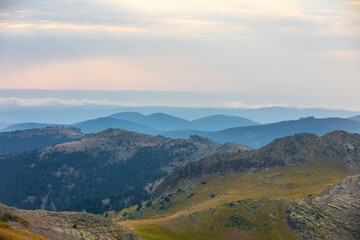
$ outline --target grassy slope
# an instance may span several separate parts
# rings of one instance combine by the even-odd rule
[[[41,240],[45,240],[46,238],[40,236],[29,232],[28,231],[19,229],[11,226],[5,223],[1,222],[0,223],[0,239],[3,240],[28,240],[32,239]]]
[[[287,206],[287,200],[306,197],[321,193],[325,188],[342,180],[350,174],[343,167],[325,162],[318,162],[308,166],[295,166],[271,170],[261,173],[233,173],[226,176],[207,176],[191,186],[176,192],[154,202],[152,206],[143,208],[138,211],[134,208],[124,210],[114,217],[121,225],[131,228],[141,236],[148,239],[264,239],[265,235],[267,239],[296,239],[296,235],[287,225],[285,221],[285,210]],[[276,217],[270,217],[274,209],[276,209]],[[126,212],[126,217],[122,216]]]

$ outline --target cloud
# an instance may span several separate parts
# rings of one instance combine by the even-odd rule
[[[340,59],[338,58],[352,61],[356,60],[354,61],[360,62],[360,49],[359,51],[349,50],[329,50],[325,51],[321,51],[316,53],[316,54],[321,56],[335,58]]]
[[[92,31],[105,32],[138,33],[144,33],[146,29],[142,29],[134,27],[129,27],[109,25],[84,25],[74,24],[52,23],[44,23],[36,24],[32,23],[22,24],[14,24],[7,22],[0,24],[0,31],[6,29],[29,29],[52,30],[59,30],[82,31]]]
[[[300,96],[311,101],[331,101],[334,96],[350,96],[358,102],[359,76],[359,43],[360,39],[359,20],[358,1],[297,0],[293,1],[276,0],[272,1],[219,0],[179,1],[157,0],[106,0],[102,1],[68,0],[35,0],[30,2],[25,0],[3,0],[0,12],[0,88],[82,89],[142,89],[216,91],[230,91],[254,93],[261,95],[267,92],[273,92],[275,96],[284,93]],[[242,100],[226,101],[225,105],[240,104]]]
[[[272,107],[281,107],[305,109],[309,108],[336,109],[343,110],[345,105],[337,104],[339,105],[327,104],[303,104],[285,103],[267,102],[249,103],[234,101],[226,101],[210,100],[202,102],[186,101],[181,102],[173,101],[169,101],[165,103],[161,101],[153,101],[149,99],[143,99],[124,101],[98,100],[86,99],[80,99],[76,98],[72,99],[64,99],[48,97],[44,98],[26,98],[11,97],[7,98],[0,98],[0,107],[4,106],[5,107],[84,107],[89,106],[116,107],[160,107],[158,106],[167,107],[188,107],[192,108],[196,107],[201,108],[223,108],[234,109],[238,108],[247,109],[254,109]],[[360,110],[356,105],[349,108],[355,111]],[[211,97],[211,92],[207,94]],[[186,95],[188,93],[182,93]]]

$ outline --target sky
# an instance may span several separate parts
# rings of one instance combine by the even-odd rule
[[[101,103],[105,105],[172,105],[218,107],[253,107],[276,106],[319,107],[342,109],[360,110],[360,0],[275,0],[269,1],[249,0],[104,0],[100,1],[88,0],[0,0],[0,89],[8,89],[8,94],[0,94],[0,106],[33,104],[38,105],[64,104],[77,105]],[[32,95],[31,99],[9,89],[80,90],[127,90],[146,91],[156,97],[161,91],[166,97],[175,91],[181,100],[189,92],[198,96],[182,103],[170,97],[151,102],[152,97],[143,98],[138,93],[130,100],[109,100],[105,94],[102,99],[93,100],[91,94],[74,95],[69,98],[66,94],[53,98],[51,90],[46,97]]]

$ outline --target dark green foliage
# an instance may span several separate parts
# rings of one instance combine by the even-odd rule
[[[79,139],[82,135],[79,129],[71,128],[60,128],[54,128],[34,129],[18,131],[0,133],[0,156],[12,153],[16,153],[20,152],[29,151],[61,143],[73,141]],[[73,136],[61,132],[65,129],[68,131],[77,134]]]
[[[141,203],[139,203],[136,209],[136,211],[140,211],[142,207]]]
[[[166,144],[161,144],[149,147],[143,147],[138,150],[135,155],[125,161],[113,161],[113,152],[96,148],[96,155],[93,150],[66,153],[59,151],[45,154],[41,151],[35,150],[31,152],[11,155],[0,158],[0,201],[8,205],[25,209],[36,209],[40,208],[44,196],[49,197],[44,209],[53,210],[52,205],[56,206],[57,211],[84,211],[95,213],[100,213],[110,210],[121,209],[149,199],[149,194],[143,189],[148,182],[153,182],[166,176],[165,172],[161,171],[162,167],[167,165],[175,158],[182,161],[195,152],[196,148],[195,144],[180,141],[175,143],[171,148]],[[111,204],[103,204],[102,199],[109,199]],[[178,149],[186,149],[181,151],[175,151]]]
[[[194,195],[194,193],[191,193],[191,194],[186,197],[188,198],[192,198]]]

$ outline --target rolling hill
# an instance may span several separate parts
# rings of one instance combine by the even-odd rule
[[[0,187],[0,201],[8,205],[28,209],[72,210],[93,212],[97,213],[107,210],[125,207],[149,198],[149,195],[162,179],[178,167],[184,166],[188,162],[196,161],[208,155],[216,153],[249,150],[249,148],[235,144],[228,143],[223,145],[202,137],[193,136],[188,139],[171,139],[159,136],[154,136],[121,130],[108,129],[108,130],[87,135],[78,141],[65,143],[30,152],[11,155],[0,158],[0,179],[2,183]]]
[[[273,141],[274,139],[299,133],[313,133],[319,136],[337,130],[342,130],[354,133],[360,133],[360,122],[352,120],[339,118],[332,118],[318,119],[311,117],[306,118],[302,118],[298,120],[286,121],[276,123],[253,126],[226,129],[221,131],[210,132],[202,131],[196,131],[186,130],[162,132],[161,134],[168,137],[177,138],[185,138],[193,134],[206,137],[221,143],[226,142],[233,142],[255,148],[259,148]]]
[[[360,121],[360,115],[357,115],[349,118],[347,118],[351,120]]]
[[[131,229],[145,239],[228,239],[350,239],[354,240],[359,238],[360,192],[360,135],[337,131],[319,137],[313,134],[300,134],[275,140],[270,144],[258,150],[236,153],[210,156],[175,171],[162,182],[153,195],[152,200],[118,212],[110,212],[109,216],[123,226]]]
[[[55,124],[33,123],[23,123],[10,125],[0,131],[5,132],[21,130],[44,128],[51,126],[71,126],[79,128],[85,133],[91,133],[112,128],[122,129],[147,134],[157,134],[163,131],[189,129],[211,131],[221,130],[232,127],[248,126],[253,125],[259,125],[256,122],[240,117],[221,115],[215,115],[190,121],[161,113],[156,113],[146,116],[136,112],[125,112],[114,114],[108,117],[103,117],[80,122],[73,124]]]
[[[150,126],[155,129],[162,131],[180,130],[187,129],[209,131],[214,131],[221,130],[233,127],[238,127],[254,125],[258,125],[258,123],[248,119],[236,116],[231,116],[223,115],[219,114],[201,118],[190,121],[184,119],[161,113],[156,113],[146,116],[136,112],[124,112],[111,115],[110,117],[134,122]]]
[[[109,117],[126,120],[136,122],[134,123],[143,124],[149,126],[160,131],[166,131],[176,129],[187,129],[189,125],[189,121],[188,121],[184,119],[172,116],[167,114],[161,113],[157,113],[151,114],[146,116],[135,112],[123,112],[125,113],[121,113],[110,115]]]
[[[122,129],[142,133],[153,134],[157,132],[156,130],[152,128],[145,125],[138,124],[130,121],[107,117],[105,118],[100,118],[86,121],[75,124],[72,125],[75,127],[80,128],[82,132],[87,133],[92,133],[109,129],[110,128],[118,129]]]
[[[42,128],[57,126],[63,126],[59,124],[55,124],[39,123],[20,123],[18,124],[13,124],[8,126],[1,130],[1,132],[7,132],[23,130],[35,129]]]
[[[6,132],[0,133],[0,155],[5,155],[7,154],[33,150],[61,143],[74,141],[79,139],[84,136],[79,129],[70,127],[47,127],[49,128],[34,129],[18,131],[10,132]]]
[[[5,122],[0,122],[0,129],[3,129],[13,124]]]
[[[223,115],[217,114],[219,115],[213,115],[191,121],[190,125],[190,129],[205,131],[216,131],[223,130],[229,128],[248,126],[252,126],[259,125],[258,123],[248,119],[236,116],[231,116]]]
[[[67,212],[32,211],[28,211],[14,208],[1,204],[0,205],[0,239],[5,240],[27,240],[31,239],[36,240],[40,240],[51,239],[55,240],[72,239],[76,240],[87,239],[113,239],[136,240],[138,239],[134,233],[114,223],[110,220],[99,216],[87,213]]]

